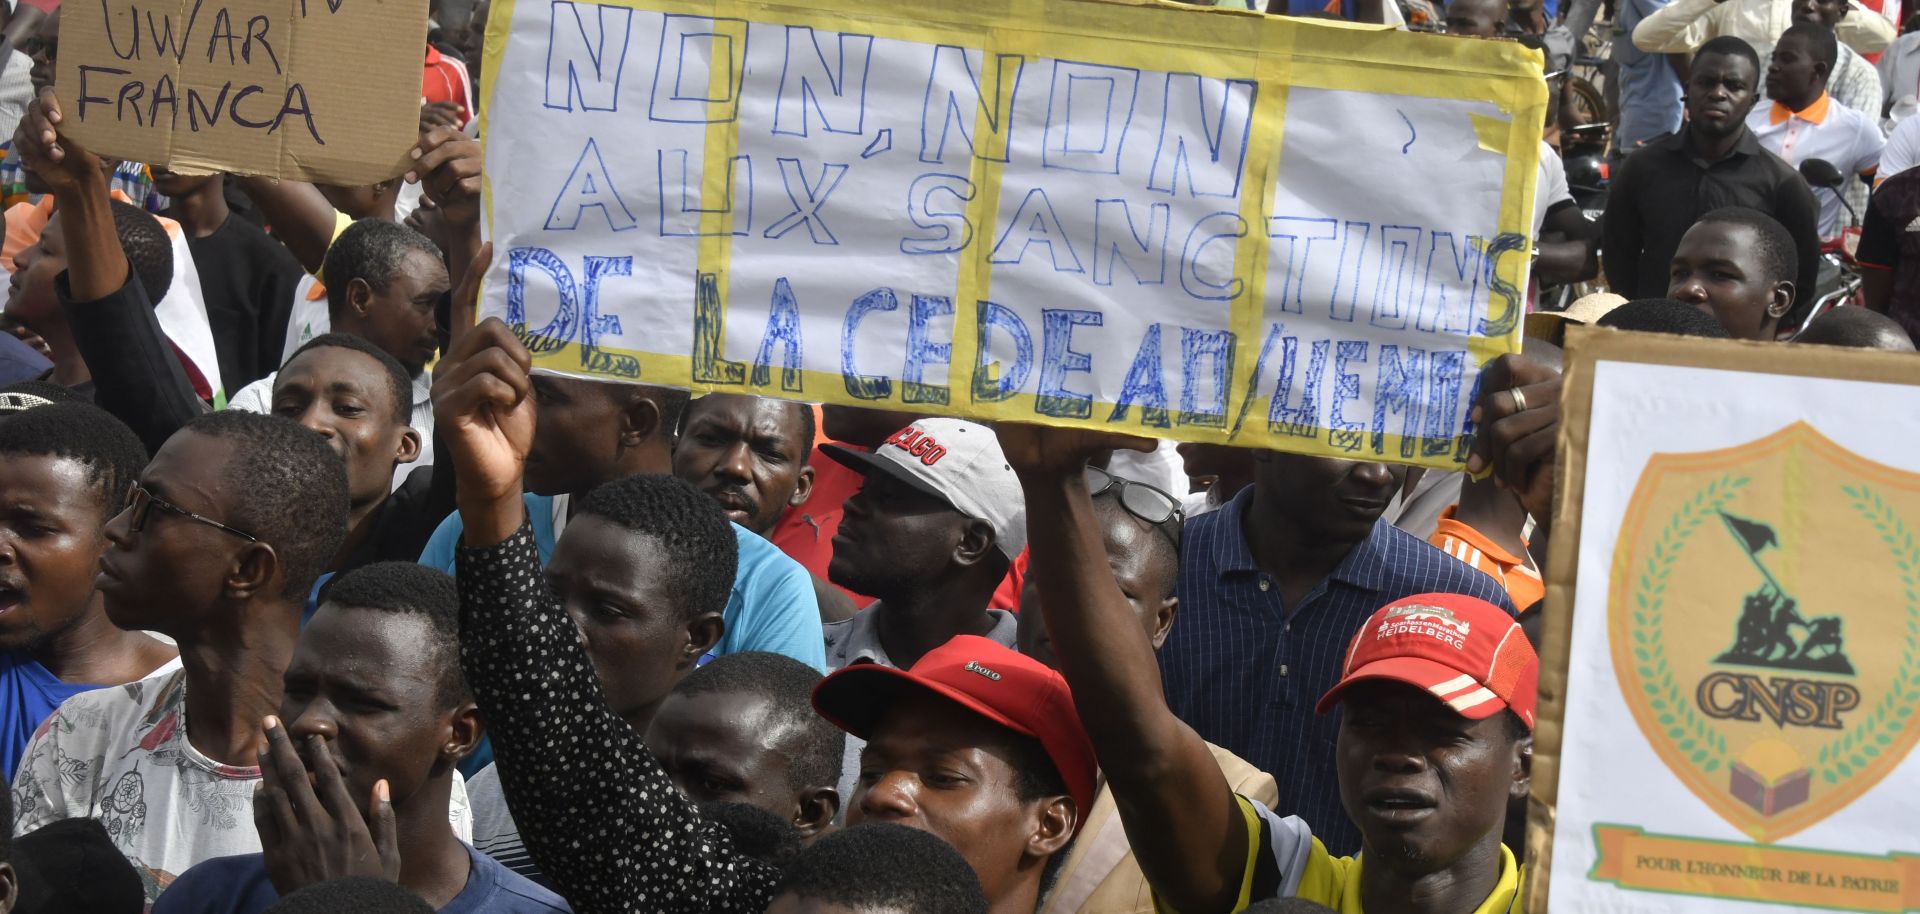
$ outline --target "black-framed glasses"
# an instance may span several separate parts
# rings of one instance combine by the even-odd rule
[[[1097,497],[1112,491],[1121,507],[1134,517],[1163,531],[1178,548],[1181,541],[1181,530],[1184,514],[1178,499],[1152,485],[1115,476],[1101,468],[1089,465],[1085,470],[1085,479],[1091,496]]]
[[[168,513],[210,526],[243,539],[251,543],[260,541],[255,536],[215,520],[187,510],[164,500],[154,495],[136,482],[130,484],[127,499],[127,508],[130,512],[130,532],[137,533],[142,531],[153,509],[157,508]]]

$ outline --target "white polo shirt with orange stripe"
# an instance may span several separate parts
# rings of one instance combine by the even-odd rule
[[[1776,101],[1763,108],[1756,106],[1747,118],[1747,125],[1761,145],[1797,169],[1805,161],[1816,158],[1826,160],[1849,178],[1849,189],[1853,186],[1852,175],[1869,176],[1877,168],[1885,140],[1873,118],[1845,106],[1833,103],[1831,96],[1824,92],[1816,101],[1797,112]],[[1844,213],[1840,198],[1831,190],[1815,189],[1821,204],[1820,234],[1824,240],[1839,236]]]

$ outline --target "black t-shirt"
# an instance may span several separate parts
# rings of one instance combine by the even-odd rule
[[[188,244],[200,277],[224,389],[230,394],[278,369],[293,298],[302,270],[287,248],[244,219],[231,214],[218,230],[203,238],[188,238]]]

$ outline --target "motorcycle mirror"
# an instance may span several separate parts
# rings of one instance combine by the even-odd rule
[[[1838,190],[1845,184],[1845,177],[1833,164],[1826,160],[1812,157],[1802,162],[1799,167],[1799,172],[1811,186]]]

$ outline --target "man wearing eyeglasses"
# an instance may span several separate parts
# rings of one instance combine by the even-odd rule
[[[250,811],[259,780],[258,755],[266,746],[258,721],[279,711],[283,676],[299,636],[300,609],[310,587],[346,536],[348,501],[344,466],[322,438],[287,419],[227,410],[193,419],[163,445],[129,491],[128,506],[108,523],[97,585],[110,620],[122,629],[156,631],[178,642],[181,668],[176,672],[70,698],[36,732],[14,781],[15,833],[25,833],[58,819],[97,818],[143,878],[148,903],[181,871],[211,857],[259,852],[260,844]]]
[[[1255,483],[1217,511],[1196,517],[1185,526],[1178,589],[1182,618],[1158,653],[1169,707],[1201,736],[1275,776],[1280,792],[1280,807],[1299,814],[1335,855],[1357,853],[1361,836],[1341,806],[1333,752],[1339,721],[1315,713],[1314,703],[1336,683],[1350,641],[1376,609],[1402,597],[1427,592],[1461,593],[1514,612],[1499,583],[1380,518],[1406,472],[1402,466],[1264,451],[1254,453]]]

